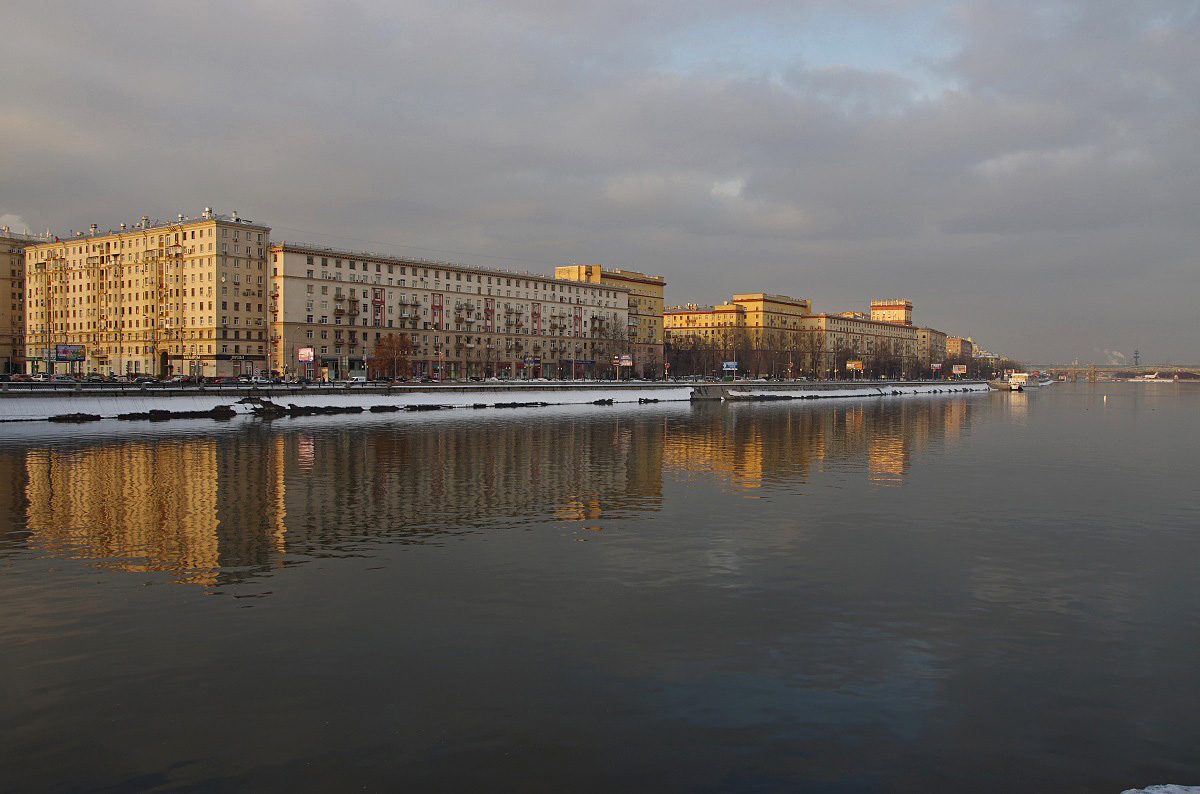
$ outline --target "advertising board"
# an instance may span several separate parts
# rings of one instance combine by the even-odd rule
[[[314,347],[302,347],[298,349],[298,361],[301,363],[312,363],[314,360]]]
[[[724,361],[722,367],[722,371],[737,371],[738,367],[738,361]]]
[[[862,371],[864,367],[863,366],[863,361],[861,360],[846,361],[846,369],[852,371]]]
[[[967,366],[964,364],[953,364],[952,367],[952,375],[965,375],[967,372]]]
[[[59,362],[68,362],[81,361],[85,360],[85,346],[72,344],[56,344],[54,359]]]

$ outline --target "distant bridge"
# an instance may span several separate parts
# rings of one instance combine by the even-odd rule
[[[1072,380],[1086,380],[1095,381],[1099,376],[1109,377],[1118,373],[1141,377],[1157,373],[1159,379],[1173,379],[1176,375],[1194,377],[1200,377],[1200,365],[1141,365],[1137,366],[1089,363],[1087,364],[1051,364],[1031,365],[1035,370],[1055,376],[1065,375]]]

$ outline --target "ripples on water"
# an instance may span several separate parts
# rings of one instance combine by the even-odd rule
[[[7,425],[0,447],[0,593],[7,788],[120,790],[422,788],[889,791],[1115,791],[1156,782],[1198,782],[1196,556],[1200,510],[1193,483],[1200,391],[1181,384],[1053,387],[1040,393],[794,403],[553,409],[144,425],[102,423],[66,433],[43,425]]]

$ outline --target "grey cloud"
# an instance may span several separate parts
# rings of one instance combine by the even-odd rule
[[[217,205],[275,225],[278,236],[365,248],[387,247],[505,266],[518,259],[543,272],[556,262],[587,261],[645,269],[669,277],[669,301],[714,300],[735,291],[757,289],[808,296],[822,309],[862,308],[871,297],[905,295],[917,301],[917,319],[1014,355],[1068,359],[1136,345],[1180,360],[1196,349],[1200,331],[1173,316],[1200,287],[1192,257],[1200,160],[1196,147],[1200,40],[1194,3],[951,3],[944,34],[957,45],[949,59],[913,54],[941,83],[932,90],[909,75],[854,65],[816,66],[799,50],[772,69],[714,63],[683,71],[669,60],[674,46],[700,23],[734,30],[745,14],[795,28],[813,23],[815,12],[850,9],[870,20],[927,9],[923,3],[598,3],[522,0],[490,5],[430,3],[215,3],[196,6],[131,3],[12,7],[10,62],[20,64],[0,105],[4,211],[59,230]]]

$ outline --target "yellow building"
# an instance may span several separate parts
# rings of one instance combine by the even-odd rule
[[[662,374],[664,334],[664,299],[665,279],[660,276],[647,275],[639,272],[616,269],[605,269],[598,265],[574,265],[555,268],[555,278],[627,289],[629,293],[627,336],[635,373],[645,377],[656,377]]]
[[[952,336],[947,338],[946,343],[946,354],[947,358],[956,359],[969,359],[973,355],[974,349],[974,344],[970,338],[964,338]]]
[[[714,306],[687,305],[669,308],[664,313],[665,333],[675,359],[675,371],[682,375],[712,373],[722,361],[738,361],[740,370],[757,374],[786,375],[789,371],[798,375],[798,360],[804,319],[811,311],[811,303],[805,299],[762,293],[734,294],[729,302]]]
[[[228,376],[263,369],[266,361],[266,250],[271,229],[238,217],[236,212],[222,217],[207,207],[197,219],[180,215],[172,222],[152,221],[146,215],[135,223],[101,233],[93,223],[89,231],[25,247],[26,364],[30,372],[45,371],[115,374]]]
[[[412,376],[441,378],[538,377],[567,379],[589,377],[610,368],[616,332],[627,328],[631,290],[623,285],[604,285],[441,262],[278,242],[270,247],[271,285],[271,368],[288,376],[332,378],[367,370],[376,342],[389,335],[407,334],[415,349],[409,358]]]
[[[25,372],[25,348],[25,266],[24,249],[29,245],[46,241],[46,237],[14,232],[6,225],[0,228],[0,374]]]

